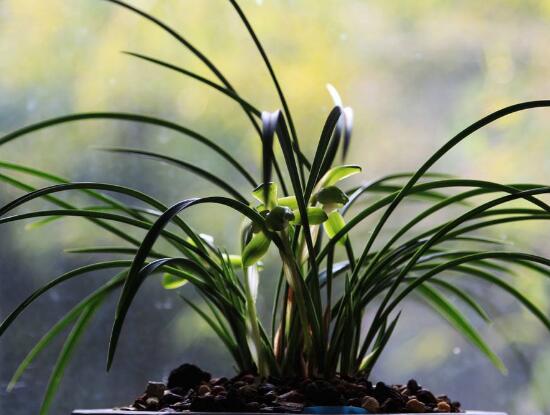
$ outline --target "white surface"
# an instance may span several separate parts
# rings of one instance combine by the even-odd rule
[[[144,411],[127,411],[107,409],[94,409],[90,410],[77,410],[73,411],[73,415],[163,415],[170,414],[175,415],[180,414],[191,415],[210,415],[214,414],[219,415],[232,415],[239,414],[236,412],[181,412],[178,413],[172,412],[173,413]],[[500,412],[472,411],[466,411],[464,415],[507,415],[506,413]],[[413,414],[392,414],[395,415],[432,415],[434,414],[422,414],[417,413]],[[264,413],[255,414],[251,413],[241,413],[247,415],[269,415]],[[298,414],[291,414],[294,415],[300,415]],[[385,415],[383,414],[376,414],[379,415]]]

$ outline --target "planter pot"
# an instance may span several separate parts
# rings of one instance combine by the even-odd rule
[[[102,410],[100,409],[91,409],[89,410],[77,410],[73,411],[72,415],[164,415],[169,414],[178,415],[214,415],[212,414],[221,415],[251,415],[251,413],[238,413],[234,412],[224,413],[216,413],[208,412],[204,413],[196,412],[185,412],[173,413],[161,412],[139,411],[127,411],[107,409]],[[508,415],[502,412],[469,411],[468,411],[466,411],[465,415]],[[400,414],[403,415],[434,415],[432,414]],[[267,415],[262,413],[256,415]],[[383,415],[382,413],[377,415]]]

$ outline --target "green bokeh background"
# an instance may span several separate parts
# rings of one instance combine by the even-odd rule
[[[305,151],[311,153],[332,103],[324,85],[332,83],[355,112],[355,128],[349,161],[364,165],[363,181],[393,172],[414,170],[437,148],[465,126],[492,111],[515,102],[550,97],[550,1],[492,0],[478,1],[244,0],[240,1],[266,47],[288,97]],[[260,148],[257,137],[236,104],[192,80],[120,53],[124,49],[157,56],[210,77],[205,67],[166,33],[128,11],[97,0],[4,0],[0,2],[0,134],[49,117],[79,111],[113,110],[148,114],[174,120],[203,133],[239,157],[252,173],[258,175]],[[504,377],[446,325],[416,302],[409,303],[396,335],[375,372],[375,378],[398,383],[414,376],[436,392],[447,393],[469,408],[505,410],[513,414],[549,413],[550,351],[548,333],[507,296],[465,282],[483,298],[495,322],[489,327],[471,317],[511,370]],[[173,293],[163,292],[157,281],[149,281],[133,307],[113,370],[106,375],[104,367],[106,344],[113,313],[113,302],[98,314],[67,373],[52,414],[68,414],[73,407],[103,407],[127,403],[142,390],[147,379],[162,379],[173,366],[185,361],[195,362],[220,375],[232,373],[232,362],[212,333]],[[46,130],[17,140],[1,148],[0,159],[28,165],[81,181],[95,180],[127,185],[146,191],[168,204],[184,198],[220,193],[203,182],[167,165],[98,152],[94,147],[114,145],[151,149],[192,161],[232,182],[245,194],[250,190],[226,163],[208,153],[204,146],[165,130],[112,121],[87,121]],[[225,0],[140,0],[131,2],[175,27],[216,62],[241,94],[264,110],[274,110],[280,105],[260,58],[233,9]],[[510,116],[474,134],[433,168],[465,177],[508,182],[550,183],[550,114],[542,109]],[[98,257],[63,254],[63,248],[115,242],[76,218],[30,230],[20,223],[0,227],[0,319],[40,284],[60,273]],[[68,283],[37,302],[0,341],[0,413],[10,415],[36,412],[58,349],[54,346],[30,369],[12,394],[3,391],[19,360],[54,320],[107,276],[99,274]],[[189,212],[185,218],[231,250],[237,249],[238,216],[206,208]],[[525,222],[519,226],[505,226],[493,235],[510,239],[520,249],[550,256],[547,226]],[[525,272],[513,283],[549,312],[548,283]],[[274,263],[268,259],[259,294],[261,302],[273,287]],[[0,182],[0,205],[22,193]],[[369,231],[368,223],[355,237],[360,241]],[[83,198],[69,195],[67,199],[85,205]],[[268,300],[263,302],[263,313],[269,310]]]

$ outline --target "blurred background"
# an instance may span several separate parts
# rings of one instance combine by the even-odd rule
[[[331,82],[339,91],[345,103],[355,109],[355,128],[349,161],[365,166],[360,182],[390,173],[414,170],[442,144],[467,125],[498,108],[521,101],[550,98],[550,2],[545,0],[426,1],[308,0],[240,0],[263,42],[287,95],[305,151],[310,155],[332,103],[324,85]],[[91,0],[5,0],[0,3],[0,134],[4,134],[24,125],[58,115],[84,111],[117,111],[147,114],[173,120],[206,135],[239,157],[252,174],[259,175],[260,142],[239,107],[222,95],[184,76],[120,53],[123,49],[151,55],[211,77],[207,69],[173,38],[135,14],[106,2]],[[461,401],[466,408],[507,411],[511,414],[550,414],[550,338],[543,326],[505,294],[467,280],[458,282],[483,298],[494,321],[489,327],[474,316],[469,316],[510,369],[504,377],[469,344],[419,302],[410,301],[391,344],[374,372],[374,378],[396,383],[415,377],[434,391]],[[112,371],[105,373],[106,350],[115,296],[95,317],[67,371],[52,413],[62,415],[77,407],[107,407],[131,402],[144,388],[148,379],[162,380],[178,363],[194,362],[218,375],[232,374],[230,357],[202,321],[172,292],[165,292],[155,278],[147,283],[131,309]],[[217,189],[173,167],[147,160],[99,152],[95,147],[114,145],[153,150],[191,161],[230,180],[245,195],[250,189],[228,164],[211,155],[202,144],[167,130],[117,121],[83,121],[29,135],[2,146],[0,159],[46,170],[74,181],[94,180],[126,185],[145,191],[167,204],[189,197],[221,193]],[[262,109],[273,110],[280,106],[262,61],[232,7],[224,0],[138,0],[129,2],[147,11],[180,31],[219,66],[238,91]],[[477,132],[438,163],[432,170],[507,183],[549,183],[550,174],[550,113],[539,109],[514,115]],[[68,248],[119,243],[76,217],[34,229],[19,222],[0,227],[0,320],[31,292],[60,273],[101,258],[62,252]],[[84,295],[111,275],[99,272],[68,282],[39,299],[0,339],[0,412],[5,415],[37,413],[49,375],[64,338],[57,339],[29,369],[10,395],[4,390],[18,363],[48,328]],[[239,216],[206,208],[191,210],[186,217],[195,228],[212,235],[230,251],[238,248]],[[547,226],[524,222],[519,226],[503,226],[491,236],[510,239],[516,249],[550,256]],[[549,313],[549,286],[542,277],[525,272],[511,282]],[[264,313],[270,310],[269,296],[277,266],[267,258],[259,299]],[[0,181],[0,206],[24,193]],[[50,183],[0,168],[0,172],[40,188]],[[89,201],[76,194],[64,198],[84,207]],[[368,235],[368,224],[353,237],[360,241]],[[35,202],[24,209],[49,206],[44,202]],[[404,209],[400,221],[409,217]]]

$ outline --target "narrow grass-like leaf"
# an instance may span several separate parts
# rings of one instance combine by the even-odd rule
[[[510,284],[503,279],[495,276],[490,273],[471,266],[463,265],[458,265],[449,269],[482,279],[493,286],[498,287],[509,294],[517,300],[523,305],[550,331],[550,318],[526,296],[520,292]]]
[[[238,347],[232,339],[224,329],[213,319],[205,312],[199,308],[196,304],[181,295],[182,300],[184,301],[207,323],[225,345],[232,355],[235,361],[239,361]]]
[[[381,316],[385,315],[395,307],[398,301],[403,298],[403,294],[411,291],[407,288],[401,292],[386,310],[386,306],[392,296],[408,273],[425,252],[445,235],[464,222],[473,218],[487,210],[505,203],[518,199],[548,193],[550,192],[550,188],[544,187],[520,192],[492,200],[481,205],[469,211],[439,228],[437,232],[423,244],[415,253],[408,262],[407,265],[402,268],[384,297],[374,317],[375,321],[371,326],[368,332],[362,349],[362,353],[366,353],[366,349],[373,338],[378,326],[376,322]],[[410,287],[416,287],[420,285],[415,282]],[[423,281],[424,276],[418,280]]]
[[[36,194],[36,197],[42,197],[55,205],[68,209],[74,209],[74,206],[56,197],[50,196],[49,197],[48,192],[43,193],[31,186],[7,176],[0,174],[0,180],[20,189],[30,192],[28,195],[32,195],[29,200],[33,198]],[[93,223],[126,241],[134,245],[139,245],[139,242],[128,234],[113,226],[100,220],[90,219]],[[10,203],[0,208],[0,216],[1,216],[18,205]],[[25,196],[14,201],[24,200]]]
[[[235,90],[221,86],[193,72],[163,61],[137,53],[129,52],[123,52],[129,55],[145,60],[173,70],[193,78],[221,92],[238,102],[245,111],[261,139],[262,136],[259,125],[251,115],[261,117],[261,111],[237,94]],[[274,158],[272,162],[282,188],[283,193],[287,195],[287,190],[285,180],[277,160]]]
[[[218,84],[189,70],[187,70],[171,63],[138,53],[127,51],[122,52],[126,54],[164,67],[175,71],[190,77],[202,83],[207,85],[234,100],[244,108],[246,113],[251,113],[258,117],[261,115],[261,111],[254,106],[239,95],[233,90]]]
[[[388,327],[382,333],[380,339],[377,343],[373,351],[366,357],[362,359],[359,365],[359,371],[363,373],[367,376],[369,375],[380,356],[394,331],[401,314],[401,311],[392,321]]]
[[[119,255],[121,254],[128,255],[135,255],[138,249],[132,248],[121,247],[115,246],[93,246],[91,247],[68,248],[63,251],[67,253],[82,254],[115,254]],[[159,258],[163,257],[158,254],[152,253],[150,255],[151,258]]]
[[[266,231],[263,219],[257,212],[245,205],[232,199],[221,197],[208,197],[199,199],[188,199],[175,204],[160,216],[145,236],[134,259],[131,267],[118,304],[110,340],[107,367],[110,369],[124,320],[132,301],[142,282],[142,268],[149,253],[158,237],[161,233],[163,229],[172,219],[176,215],[188,208],[194,206],[201,204],[217,204],[229,207],[243,214]],[[279,245],[278,238],[273,238],[274,242]]]
[[[108,204],[103,209],[111,208],[126,213],[139,220],[147,220],[142,214],[151,215],[157,213],[150,209],[131,207],[103,193],[84,188],[80,190],[86,194],[97,200]],[[18,165],[10,163],[0,162],[0,167],[9,169],[25,173],[51,181],[55,183],[66,184],[71,183],[67,179],[26,166]],[[145,194],[130,188],[112,186],[111,190],[115,192],[125,194],[142,201],[152,206],[161,211],[166,210],[166,206],[159,202],[155,199]],[[178,218],[175,218],[175,223],[196,242],[199,241],[198,248],[204,250],[199,238],[194,233],[189,226]],[[4,180],[11,184],[30,192],[35,191],[36,189],[0,174],[0,180]],[[109,225],[105,224],[100,221],[96,221],[95,223],[119,236],[124,238],[124,234],[122,234]],[[62,207],[72,208],[73,206],[50,196],[44,196],[45,198]],[[126,237],[127,241],[137,244],[137,241],[133,241],[130,237]],[[48,220],[56,220],[52,218]],[[179,249],[181,247],[175,246]],[[182,252],[186,253],[184,249]]]
[[[430,280],[430,284],[439,286],[450,293],[454,295],[464,303],[470,307],[478,316],[486,322],[489,323],[491,320],[484,308],[468,293],[464,290],[460,288],[453,284],[443,280],[434,278]],[[426,283],[422,286],[426,287]]]
[[[305,187],[304,196],[306,202],[308,203],[314,188],[320,179],[320,175],[323,161],[324,160],[329,143],[339,118],[342,113],[342,109],[339,107],[334,107],[329,114],[323,127],[309,175],[307,183]]]
[[[528,190],[543,186],[537,185],[522,185],[506,186],[491,182],[475,180],[467,180],[445,180],[418,184],[410,188],[407,194],[411,194],[433,189],[449,187],[479,187],[467,195],[469,198],[475,190],[475,195],[480,195],[497,191],[506,191],[513,194],[520,194],[519,197],[529,201],[546,209],[548,205],[541,201],[531,197],[530,195],[517,190]],[[318,261],[322,260],[325,256],[330,245],[335,244],[338,240],[368,217],[384,207],[390,205],[392,202],[401,192],[394,192],[370,205],[351,218],[347,220],[346,226],[334,236],[318,255]],[[359,267],[362,267],[365,260],[359,262]],[[346,207],[342,210],[345,211]]]
[[[51,328],[41,338],[35,345],[18,366],[7,387],[8,392],[12,391],[25,371],[35,359],[50,343],[53,339],[63,331],[66,327],[77,319],[82,313],[84,309],[94,303],[99,297],[103,296],[118,287],[121,286],[126,272],[122,272],[81,301],[75,306]]]
[[[58,357],[48,383],[43,401],[40,410],[40,415],[46,415],[53,401],[56,392],[58,388],[67,365],[74,352],[78,342],[85,330],[94,314],[101,303],[100,298],[85,307],[68,336]]]
[[[392,286],[384,298],[376,316],[380,316],[386,304],[408,272],[422,255],[425,252],[442,237],[464,222],[473,218],[487,210],[505,203],[518,199],[541,194],[550,193],[550,188],[546,187],[528,190],[497,198],[485,203],[472,209],[441,227],[436,233],[419,248],[404,268],[400,271],[399,275],[395,280]]]
[[[29,305],[46,292],[58,285],[73,278],[78,277],[84,274],[99,270],[117,268],[123,268],[131,265],[132,261],[126,260],[118,260],[114,261],[108,261],[87,265],[73,270],[63,274],[36,290],[28,297],[11,313],[6,318],[0,325],[0,336],[2,336],[7,329],[13,322]]]
[[[275,86],[277,93],[282,104],[285,115],[288,120],[293,140],[293,147],[298,156],[300,171],[302,182],[306,181],[305,180],[303,165],[309,168],[309,163],[306,157],[301,152],[298,137],[289,107],[274,70],[268,57],[261,43],[246,16],[238,4],[236,0],[229,0],[237,12],[254,42],[269,72],[271,78]]]
[[[198,141],[205,145],[226,160],[241,173],[242,176],[254,187],[257,185],[253,178],[243,166],[232,156],[222,148],[211,140],[196,132],[180,125],[163,119],[137,114],[114,112],[91,112],[87,113],[78,113],[54,118],[33,124],[10,133],[0,138],[0,145],[4,144],[24,135],[53,126],[81,120],[120,120],[157,126],[169,129],[185,135]],[[109,2],[114,0],[105,0]]]
[[[0,208],[0,217],[4,215],[8,212],[36,198],[48,196],[55,193],[76,189],[88,189],[105,190],[131,196],[150,204],[160,210],[165,211],[166,207],[155,200],[142,193],[126,187],[122,186],[93,182],[76,182],[56,185],[36,190],[33,190],[29,193],[18,198]],[[193,232],[182,220],[177,218],[173,218],[174,222],[192,238],[194,246],[185,241],[182,244],[189,250],[204,255],[203,243],[200,237]],[[123,221],[148,229],[150,225],[141,221],[131,221],[127,218],[117,215]],[[109,230],[124,239],[128,240],[138,246],[139,243],[116,229],[109,228]],[[69,209],[74,209],[74,207],[62,201],[55,200],[56,204]],[[101,217],[98,215],[94,216],[94,212],[89,212],[89,217]],[[82,212],[82,217],[86,214]],[[115,216],[108,215],[114,218]],[[105,227],[105,224],[100,225]],[[0,173],[0,180],[2,176]]]
[[[545,258],[535,255],[518,252],[489,251],[487,252],[481,252],[469,255],[448,261],[433,268],[422,275],[400,292],[383,313],[386,314],[396,307],[399,303],[417,287],[434,276],[448,269],[451,269],[465,263],[485,259],[505,259],[509,260],[514,259],[542,264],[550,268],[550,259]]]
[[[425,162],[402,188],[392,201],[376,225],[368,241],[358,262],[359,268],[361,267],[373,244],[386,222],[409,191],[422,176],[441,158],[456,145],[476,131],[493,122],[499,119],[514,113],[531,109],[536,108],[550,107],[550,100],[541,100],[537,101],[529,101],[509,106],[494,112],[479,120],[469,126],[457,134],[437,151]]]
[[[151,159],[156,160],[182,168],[195,174],[214,184],[240,201],[246,203],[247,199],[243,196],[231,185],[219,177],[193,164],[176,158],[153,152],[136,149],[116,147],[111,147],[107,148],[100,148],[101,150],[114,153],[131,154],[144,156]]]
[[[503,373],[507,373],[506,367],[502,361],[491,349],[468,320],[459,310],[434,288],[424,285],[420,285],[416,287],[417,291],[436,312],[444,318],[461,334],[482,352],[493,364],[493,365]]]

